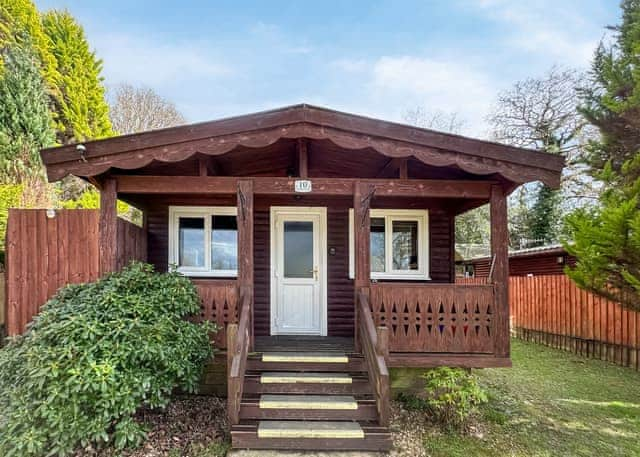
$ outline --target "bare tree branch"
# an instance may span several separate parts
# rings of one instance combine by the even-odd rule
[[[404,111],[403,120],[407,123],[418,127],[453,133],[461,133],[466,126],[467,122],[459,116],[458,112],[446,112],[438,110],[434,111],[428,111],[421,107],[418,107]]]
[[[137,87],[127,84],[122,84],[115,89],[110,99],[110,116],[113,128],[117,133],[122,134],[134,133],[179,125],[186,123],[185,117],[178,111],[174,103],[163,98],[150,88],[144,87]]]

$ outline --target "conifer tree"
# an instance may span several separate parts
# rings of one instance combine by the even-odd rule
[[[611,28],[615,31],[615,41],[611,46],[599,45],[594,58],[589,86],[583,89],[582,113],[600,132],[602,138],[589,144],[585,159],[590,166],[592,175],[604,183],[600,206],[594,209],[577,211],[568,218],[569,236],[566,249],[578,259],[575,268],[567,269],[567,273],[580,287],[619,302],[629,309],[640,310],[640,0],[624,0],[621,5],[623,14],[621,26]]]
[[[56,62],[51,50],[51,44],[50,40],[43,30],[41,16],[32,0],[0,0],[0,47],[8,46],[12,42],[20,42],[26,38],[29,42],[28,47],[32,48],[38,58],[42,74],[45,80],[48,94],[54,98],[59,98],[58,85],[59,74],[56,69]],[[4,61],[0,57],[0,62]]]
[[[58,89],[61,96],[54,99],[57,116],[56,122],[57,138],[60,143],[66,143],[110,136],[112,132],[101,74],[102,62],[90,48],[83,29],[67,11],[53,11],[43,14],[43,29],[51,43],[51,50],[56,62],[56,70],[59,74]]]
[[[0,56],[5,64],[0,79],[0,183],[21,183],[36,175],[43,175],[39,152],[40,148],[54,145],[54,136],[45,85],[41,74],[38,60],[33,49],[29,46],[28,39],[20,45],[14,43],[0,50]]]

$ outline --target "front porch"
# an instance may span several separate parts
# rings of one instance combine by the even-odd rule
[[[197,319],[214,321],[221,329],[214,338],[226,361],[228,409],[235,447],[319,449],[386,449],[389,445],[389,367],[486,367],[510,365],[507,260],[507,195],[521,183],[537,180],[557,187],[563,159],[530,151],[304,105],[257,114],[88,143],[85,148],[66,147],[42,152],[50,179],[57,180],[69,174],[85,177],[101,189],[99,260],[101,274],[118,268],[119,248],[116,203],[119,198],[143,211],[147,260],[161,272],[172,267],[193,278],[203,306]],[[492,267],[487,285],[455,285],[455,216],[483,204],[490,204]]]

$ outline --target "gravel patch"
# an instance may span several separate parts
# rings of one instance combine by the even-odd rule
[[[145,425],[149,431],[146,440],[141,447],[121,452],[110,449],[97,450],[90,448],[78,452],[75,457],[217,457],[224,456],[229,447],[230,439],[225,400],[210,396],[183,396],[175,397],[165,410],[141,410],[136,418]],[[273,457],[280,456],[295,457],[299,456],[312,457],[428,457],[424,447],[425,439],[439,433],[438,428],[431,423],[423,412],[408,410],[403,407],[402,403],[394,401],[391,406],[391,426],[393,448],[389,453],[321,452],[235,451],[229,452],[229,457]]]
[[[145,409],[140,411],[136,416],[137,420],[144,424],[148,430],[146,441],[138,448],[119,452],[112,449],[95,450],[91,448],[85,449],[77,453],[77,457],[113,457],[118,456],[131,457],[215,457],[223,455],[230,442],[228,428],[226,405],[223,400],[210,396],[195,396],[186,395],[175,397],[165,410],[155,410]]]
[[[389,454],[392,457],[428,457],[423,444],[426,437],[433,429],[433,425],[428,421],[425,413],[418,411],[410,411],[404,408],[401,403],[394,401],[391,406],[391,422],[390,427],[392,432],[393,448]]]

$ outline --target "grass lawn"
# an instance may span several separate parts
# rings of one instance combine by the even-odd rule
[[[431,431],[425,441],[426,455],[439,456],[640,456],[640,372],[596,360],[581,358],[568,353],[525,342],[514,340],[512,344],[513,368],[475,370],[481,384],[489,393],[490,401],[483,408],[480,426],[482,433],[475,436],[443,435]]]

